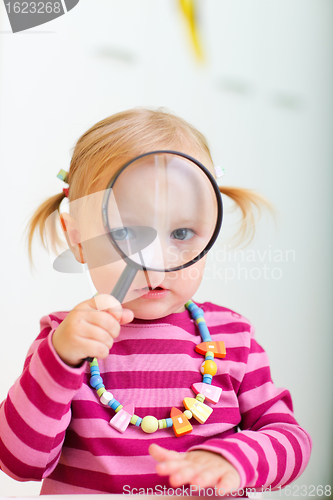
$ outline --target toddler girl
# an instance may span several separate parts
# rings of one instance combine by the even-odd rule
[[[306,467],[310,455],[311,439],[295,420],[289,391],[275,387],[272,381],[267,356],[254,337],[254,331],[248,320],[227,308],[210,303],[196,304],[191,301],[202,280],[205,262],[205,256],[188,267],[164,275],[158,290],[145,289],[143,294],[127,302],[125,308],[111,295],[104,293],[79,304],[70,312],[55,312],[43,317],[40,322],[41,331],[29,350],[22,374],[12,387],[0,409],[0,466],[5,473],[20,481],[43,481],[41,494],[105,493],[179,494],[206,494],[246,496],[246,489],[281,488],[296,479]],[[134,109],[106,118],[87,131],[76,143],[67,179],[69,188],[45,201],[30,220],[29,252],[35,231],[39,230],[43,243],[46,220],[60,205],[66,195],[71,202],[105,189],[109,180],[128,161],[149,151],[172,150],[189,155],[202,163],[214,175],[213,163],[204,137],[185,121],[163,110]],[[222,187],[220,191],[234,200],[243,212],[244,228],[251,217],[251,204],[259,205],[262,200],[250,190]],[[83,264],[86,260],[85,249],[80,243],[79,228],[73,214],[62,214],[62,224],[76,259]],[[139,271],[136,279],[140,281],[143,271]],[[97,357],[89,365],[88,357]]]

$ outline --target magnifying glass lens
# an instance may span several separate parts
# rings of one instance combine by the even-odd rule
[[[122,256],[135,266],[141,266],[152,271],[173,271],[187,266],[202,257],[218,234],[222,218],[222,209],[219,192],[214,180],[208,171],[194,159],[173,152],[156,152],[139,157],[127,165],[113,181],[104,202],[105,221],[110,238]]]

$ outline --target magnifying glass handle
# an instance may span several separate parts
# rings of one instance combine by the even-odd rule
[[[132,265],[126,264],[126,266],[118,280],[114,288],[110,294],[115,297],[121,304],[128,290],[136,275],[137,271]],[[88,357],[84,359],[89,362],[93,361],[93,357]]]
[[[110,295],[115,297],[121,304],[128,290],[136,275],[137,271],[133,266],[127,264]]]

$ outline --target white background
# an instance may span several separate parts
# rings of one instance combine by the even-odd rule
[[[176,0],[83,0],[69,13],[47,24],[22,33],[12,34],[4,6],[0,4],[0,73],[1,255],[0,400],[4,399],[10,386],[19,375],[28,348],[39,332],[39,318],[52,311],[68,310],[91,295],[85,275],[64,275],[53,272],[47,252],[35,245],[35,274],[29,270],[24,230],[29,217],[37,206],[50,195],[60,192],[64,186],[56,176],[60,168],[68,169],[71,149],[81,134],[97,121],[115,112],[137,106],[166,107],[189,121],[207,136],[215,163],[225,167],[227,174],[218,182],[255,189],[274,202],[278,212],[277,229],[268,215],[260,221],[254,241],[240,252],[229,252],[232,231],[237,228],[235,214],[226,213],[222,234],[208,260],[206,276],[195,299],[214,302],[234,309],[250,319],[256,328],[258,340],[269,354],[274,384],[291,390],[296,418],[310,433],[313,439],[313,452],[308,468],[296,485],[332,485],[332,265],[332,174],[333,2],[328,0],[206,0],[198,2],[200,28],[206,60],[202,65],[196,61],[185,23]],[[0,472],[0,496],[39,494],[40,484],[17,483]]]

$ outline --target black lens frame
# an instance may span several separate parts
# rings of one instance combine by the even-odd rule
[[[161,272],[172,272],[181,270],[192,265],[201,259],[211,248],[215,242],[221,229],[223,217],[223,206],[221,194],[218,186],[214,178],[207,168],[204,165],[194,158],[184,153],[171,150],[157,150],[140,155],[131,160],[124,165],[110,181],[107,187],[103,198],[102,207],[102,218],[104,227],[112,244],[125,262],[138,270],[143,270]],[[158,270],[143,266],[131,260],[118,246],[112,237],[108,219],[107,207],[111,191],[117,179],[124,170],[136,161],[147,156],[156,155],[159,154],[170,154],[182,157],[191,161],[199,167],[206,175],[210,181],[216,195],[218,211],[216,226],[213,234],[206,246],[195,258],[188,262],[172,269],[164,269]]]

